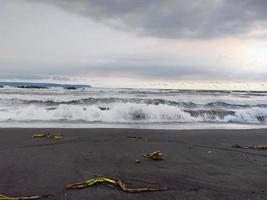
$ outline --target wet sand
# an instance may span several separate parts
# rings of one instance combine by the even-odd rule
[[[180,200],[187,199],[206,200],[211,199],[228,200],[267,199],[267,151],[258,150],[235,149],[230,146],[237,144],[267,144],[267,130],[167,130],[100,129],[11,129],[0,129],[0,194],[15,196],[37,194],[48,194],[48,199],[60,200],[65,199],[77,200],[96,199],[123,199],[141,199]],[[129,181],[134,178],[148,180],[161,183],[161,185],[167,186],[169,190],[161,192],[152,192],[132,194],[126,193],[116,189],[101,185],[81,190],[66,190],[63,185],[84,180],[100,175],[120,178]],[[46,139],[32,138],[32,133],[64,133],[64,139],[57,141]],[[160,149],[165,154],[165,161],[155,161],[142,157],[142,154]],[[127,136],[141,136],[141,139],[134,139]],[[135,163],[136,158],[140,160],[140,164]]]

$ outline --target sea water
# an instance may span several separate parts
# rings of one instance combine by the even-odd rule
[[[59,87],[50,87],[47,89],[37,89],[8,87],[0,88],[0,127],[49,127],[72,128],[139,128],[172,129],[190,129],[213,128],[267,128],[267,92],[261,91],[235,91],[189,90],[167,89],[140,89],[128,88],[124,89],[104,88],[78,88],[75,90],[70,90]]]

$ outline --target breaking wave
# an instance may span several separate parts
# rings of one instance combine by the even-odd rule
[[[221,123],[260,124],[267,125],[267,92],[245,91],[205,91],[183,90],[136,89],[115,89],[93,88],[82,90],[72,90],[56,89],[38,90],[10,88],[0,88],[0,122],[5,122],[9,123],[18,122],[42,122],[64,122],[68,123],[75,122],[86,124],[97,122],[104,123],[142,124],[157,123]]]
[[[193,109],[183,108],[171,105],[162,104],[156,105],[152,104],[122,103],[115,103],[107,107],[100,107],[96,105],[76,105],[62,104],[55,106],[45,106],[31,105],[23,106],[11,109],[0,109],[0,121],[72,121],[95,122],[127,123],[165,122],[176,122],[180,123],[185,122],[213,122],[226,123],[230,122],[243,123],[260,123],[267,124],[267,108],[247,108],[234,110],[218,109]]]
[[[84,98],[73,100],[68,100],[64,101],[60,100],[45,100],[40,99],[36,100],[30,99],[29,100],[25,99],[1,99],[0,97],[0,101],[3,103],[16,105],[17,104],[32,105],[32,104],[48,106],[58,106],[62,104],[73,105],[95,105],[110,104],[119,103],[123,104],[128,103],[140,104],[153,105],[165,105],[182,107],[189,108],[205,107],[206,108],[229,108],[227,109],[236,108],[253,108],[251,107],[267,108],[267,104],[261,103],[252,104],[242,103],[244,104],[236,103],[230,103],[218,101],[205,103],[203,104],[195,103],[191,101],[183,102],[185,101],[175,101],[160,99],[153,99],[145,98],[147,99],[137,98],[120,98],[110,97],[108,98]]]

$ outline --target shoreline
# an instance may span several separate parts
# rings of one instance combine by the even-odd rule
[[[42,122],[38,123],[34,123],[20,122],[16,123],[4,122],[0,122],[0,129],[18,128],[27,129],[48,129],[46,128],[53,129],[119,129],[154,130],[210,130],[252,130],[257,129],[255,130],[267,129],[267,124],[256,124],[258,123],[253,124],[233,123],[207,123],[203,122],[195,123],[137,123],[101,123],[97,122],[93,123],[75,123],[71,122],[67,123],[68,122],[60,123],[50,123],[52,122],[44,123]]]
[[[169,129],[159,128],[155,129],[143,128],[134,128],[128,127],[124,128],[106,127],[97,127],[93,128],[83,127],[82,128],[72,127],[63,128],[59,127],[0,127],[0,135],[2,131],[13,129],[16,130],[16,129],[29,130],[38,130],[45,131],[64,130],[62,131],[69,130],[87,130],[91,131],[96,130],[126,130],[147,131],[145,132],[154,131],[156,132],[161,131],[165,131],[176,132],[174,131],[180,132],[187,131],[185,132],[190,132],[194,131],[198,132],[198,131],[202,132],[209,131],[207,132],[215,131],[219,131],[219,132],[223,131],[238,132],[246,130],[253,131],[265,131],[266,129],[266,135],[267,133],[267,128],[263,127],[255,128],[238,128],[234,129],[228,128],[211,128],[207,129],[203,128],[197,129]]]
[[[246,149],[233,149],[231,145],[240,144],[267,144],[267,129],[219,129],[197,130],[121,129],[112,128],[81,129],[69,128],[65,129],[59,128],[0,128],[0,157],[1,161],[0,170],[0,194],[13,196],[46,194],[50,196],[44,199],[53,199],[57,200],[66,199],[164,199],[219,199],[223,200],[266,199],[267,195],[266,185],[267,165],[267,151]],[[158,182],[162,185],[167,186],[170,190],[159,192],[152,192],[132,194],[125,193],[117,189],[106,187],[101,185],[76,191],[65,190],[64,185],[88,179],[101,175],[127,179],[136,178]],[[32,138],[33,133],[62,133],[65,137],[61,140],[55,141],[45,138]],[[162,151],[165,157],[164,161],[155,161],[141,157],[143,154],[158,150]],[[139,136],[139,139],[129,138],[129,136]],[[140,164],[135,163],[136,158],[140,160]]]

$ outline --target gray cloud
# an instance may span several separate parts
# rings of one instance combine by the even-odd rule
[[[200,80],[215,81],[267,81],[266,66],[266,41],[243,38],[235,40],[224,38],[217,40],[202,40],[215,37],[243,35],[265,23],[266,19],[265,8],[267,8],[267,1],[253,0],[196,0],[192,1],[150,0],[66,0],[4,0],[5,6],[0,7],[0,60],[0,79],[45,79],[63,81],[72,81],[72,77],[79,78],[86,77],[88,81],[97,78],[104,80],[109,77],[115,83],[118,77],[140,80],[179,81],[196,81]],[[141,37],[123,32],[115,31],[113,29],[121,29],[141,35],[153,36],[154,38]],[[157,38],[172,38],[180,40],[163,40]],[[196,38],[201,40],[191,40],[182,38]]]
[[[267,0],[177,0],[74,0],[53,0],[39,1],[41,2],[49,3],[71,12],[91,18],[95,20],[113,27],[127,31],[135,32],[136,34],[167,38],[206,38],[233,35],[241,35],[245,34],[251,30],[256,26],[262,26],[266,25],[267,19]],[[37,0],[27,0],[32,2]]]
[[[219,67],[201,66],[194,66],[186,65],[182,66],[160,65],[146,65],[146,67],[139,65],[134,65],[128,64],[127,68],[123,65],[119,64],[115,65],[106,64],[108,65],[96,66],[90,66],[90,71],[87,75],[93,75],[106,77],[111,76],[131,77],[136,78],[141,78],[153,80],[170,81],[177,81],[198,80],[221,81],[245,81],[254,80],[263,81],[267,81],[267,73],[256,73],[250,70],[241,72],[238,70],[223,68]]]
[[[7,79],[11,78],[20,79],[32,79],[30,80],[39,79],[48,79],[60,81],[70,81],[69,77],[76,77],[85,76],[90,78],[97,77],[101,77],[103,80],[108,77],[116,77],[133,78],[150,80],[167,81],[209,80],[210,81],[251,81],[249,80],[267,81],[267,73],[256,73],[250,70],[243,71],[226,68],[206,66],[175,65],[175,66],[163,64],[148,64],[144,66],[140,63],[122,62],[116,62],[111,64],[109,63],[98,65],[69,65],[64,67],[64,73],[61,66],[50,66],[40,68],[32,67],[27,68],[23,67],[19,68],[15,66],[17,74],[5,72],[4,68],[0,75],[0,79]]]

